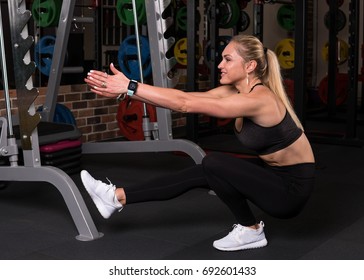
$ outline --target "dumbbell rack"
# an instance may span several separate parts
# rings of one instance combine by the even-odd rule
[[[147,131],[148,129],[152,130],[155,134],[154,140],[137,141],[107,142],[87,143],[83,144],[83,154],[118,153],[155,152],[182,151],[191,157],[196,163],[200,163],[205,155],[205,152],[197,145],[191,141],[183,139],[173,139],[171,113],[170,109],[157,108],[157,123],[143,123],[143,130]],[[175,87],[178,78],[169,76],[171,70],[176,63],[173,57],[170,59],[166,57],[167,51],[171,48],[174,43],[174,37],[164,38],[164,34],[173,22],[171,18],[162,18],[163,11],[171,4],[171,0],[157,1],[159,0],[145,0],[146,7],[148,30],[150,48],[153,73],[153,81],[155,86],[166,87]]]
[[[4,118],[0,118],[1,129],[0,142],[0,156],[10,157],[10,166],[0,166],[0,181],[47,182],[56,187],[62,195],[78,230],[80,234],[75,238],[82,241],[88,241],[96,239],[102,236],[97,230],[81,195],[77,187],[71,178],[64,172],[56,167],[46,166],[41,166],[37,127],[41,119],[40,114],[35,112],[34,101],[38,94],[38,90],[34,88],[31,77],[35,70],[35,64],[31,61],[29,50],[34,41],[32,36],[28,36],[28,31],[27,24],[31,16],[30,11],[26,10],[26,5],[25,0],[20,1],[8,1],[13,58],[18,108],[21,147],[23,151],[24,165],[20,167],[17,162],[18,149],[13,135],[11,126],[12,124],[10,102],[6,102],[8,119]],[[72,16],[75,0],[64,0],[62,6],[60,25],[59,29],[66,38],[65,28],[62,28],[64,19],[68,19]],[[7,77],[5,64],[3,63],[2,71],[5,81]],[[2,63],[6,59],[4,47],[2,43]],[[61,65],[59,56],[56,65]],[[62,73],[61,68],[58,72],[56,68],[55,73]],[[5,87],[4,92],[8,92],[8,88]],[[0,25],[2,32],[2,19]],[[7,93],[4,97],[8,97]]]

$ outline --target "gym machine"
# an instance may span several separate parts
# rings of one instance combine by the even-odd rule
[[[191,157],[196,163],[200,163],[205,155],[205,153],[198,145],[191,141],[183,139],[173,139],[171,113],[170,109],[157,108],[157,122],[154,123],[150,122],[148,117],[143,117],[143,129],[145,137],[145,141],[127,141],[87,143],[83,144],[83,154],[127,153],[144,152],[159,152],[180,151],[185,153]],[[166,87],[174,87],[177,82],[177,76],[170,75],[172,69],[176,62],[174,58],[167,58],[166,53],[174,44],[174,37],[164,38],[164,34],[173,23],[171,18],[163,18],[163,13],[172,2],[169,0],[162,1],[154,0],[145,0],[147,18],[148,32],[151,58],[153,73],[153,82],[155,86]],[[137,23],[136,6],[135,0],[132,1],[133,6],[135,23]],[[153,134],[153,139],[150,138]]]
[[[31,76],[35,69],[35,64],[30,61],[29,49],[34,39],[28,35],[27,24],[32,14],[26,9],[25,1],[12,1],[8,3],[14,62],[14,69],[17,74],[15,82],[18,102],[20,138],[24,162],[24,166],[19,166],[17,161],[19,152],[12,128],[11,111],[8,93],[7,94],[7,118],[0,118],[1,127],[0,156],[9,158],[10,166],[0,166],[1,175],[0,181],[39,181],[48,182],[55,186],[61,192],[79,232],[77,239],[84,241],[100,238],[103,234],[98,232],[79,191],[70,177],[63,171],[55,167],[41,165],[38,132],[37,128],[41,120],[49,121],[53,118],[63,64],[59,62],[64,61],[69,32],[76,0],[63,0],[53,56],[45,105],[41,114],[35,111],[34,101],[38,94],[37,89],[33,87]],[[195,163],[200,163],[205,155],[204,151],[196,144],[187,140],[173,139],[171,125],[171,111],[166,109],[157,108],[158,123],[150,123],[146,117],[143,122],[143,129],[146,139],[145,141],[134,141],[99,143],[87,143],[83,145],[83,154],[108,153],[117,153],[181,151],[191,156]],[[150,41],[154,84],[163,87],[173,87],[176,83],[176,77],[170,77],[170,71],[175,63],[174,59],[167,59],[165,55],[174,42],[173,38],[164,38],[163,34],[172,23],[168,18],[164,19],[161,15],[171,1],[146,0],[149,39]],[[4,81],[7,81],[5,57],[2,53]],[[149,139],[153,132],[154,140]],[[135,8],[135,1],[132,2]],[[3,91],[8,92],[8,88]]]
[[[2,18],[0,18],[1,42],[1,54],[2,70],[7,113],[7,118],[1,117],[0,156],[9,158],[10,166],[0,166],[0,181],[47,182],[56,187],[62,195],[68,208],[79,233],[76,239],[82,241],[88,241],[100,238],[103,234],[97,231],[92,219],[81,195],[77,187],[71,178],[63,171],[55,167],[49,166],[42,166],[40,158],[38,132],[37,127],[41,120],[41,115],[35,111],[34,101],[38,94],[38,90],[34,88],[31,77],[35,69],[35,64],[31,61],[29,50],[33,42],[33,37],[28,35],[27,23],[31,16],[30,11],[26,10],[26,5],[25,0],[20,1],[8,1],[8,7],[9,13],[11,38],[15,76],[16,93],[17,93],[20,139],[23,156],[24,165],[20,166],[18,162],[19,151],[14,134],[9,97],[9,91],[7,83],[7,74],[5,49],[3,39],[3,29]],[[60,19],[59,29],[58,31],[66,37],[66,33],[65,22],[69,21],[73,13],[74,0],[67,1],[63,1]],[[60,65],[61,57],[64,53],[60,52],[58,58],[54,59],[53,66]],[[63,72],[59,69],[52,69],[54,74]]]
[[[328,17],[329,27],[328,65],[327,86],[327,116],[315,121],[325,121],[335,123],[343,123],[343,128],[337,133],[331,133],[327,135],[324,133],[310,133],[309,126],[306,130],[310,139],[314,142],[364,147],[364,141],[357,135],[359,122],[358,117],[358,83],[360,79],[358,73],[359,35],[359,21],[360,1],[356,0],[350,0],[349,7],[349,16],[348,61],[347,86],[341,87],[337,69],[338,53],[338,25],[340,24],[339,15],[339,1],[333,0],[326,0],[329,7]],[[338,117],[338,97],[342,94],[341,90],[347,95],[345,107],[346,112]],[[305,111],[303,102],[299,108]]]

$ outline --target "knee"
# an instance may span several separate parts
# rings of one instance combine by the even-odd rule
[[[202,165],[205,171],[212,171],[219,170],[222,163],[223,162],[221,153],[213,152],[208,154],[203,158],[202,163]]]

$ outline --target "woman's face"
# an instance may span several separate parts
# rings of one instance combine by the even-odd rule
[[[231,41],[225,48],[222,54],[222,60],[218,66],[221,73],[220,82],[222,84],[233,84],[233,85],[237,84],[243,80],[245,80],[247,75],[246,68],[246,63],[242,57],[238,54],[235,47],[236,43]]]

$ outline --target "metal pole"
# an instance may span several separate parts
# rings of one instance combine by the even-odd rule
[[[140,48],[140,42],[138,26],[137,10],[136,1],[132,0],[133,13],[134,19],[135,32],[137,48],[138,60],[140,76],[140,82],[144,84],[143,73],[142,62],[142,58]],[[147,107],[145,103],[143,103],[143,122],[149,122]],[[150,140],[150,131],[144,131],[144,134],[145,140]]]
[[[132,0],[133,11],[134,21],[135,31],[137,47],[138,61],[139,65],[140,79],[141,83],[144,83],[143,79],[143,75],[141,59],[140,44],[139,34],[138,25],[137,12],[136,1],[134,0]]]
[[[254,22],[253,31],[253,35],[257,37],[261,41],[263,42],[263,29],[264,9],[264,2],[261,0],[255,0],[254,3],[253,10]]]
[[[306,1],[297,1],[295,5],[296,15],[295,40],[295,49],[296,57],[295,61],[294,78],[294,93],[294,105],[296,113],[304,127],[305,123],[305,98],[307,90],[306,76],[307,72],[307,24],[306,26],[307,18],[307,5]]]
[[[330,24],[329,35],[329,44],[328,51],[329,49],[328,72],[328,98],[327,102],[328,108],[328,113],[331,118],[336,116],[336,94],[337,90],[335,86],[335,83],[337,75],[337,67],[338,43],[337,32],[338,34],[337,27],[337,22],[336,24],[337,18],[338,6],[336,0],[329,0],[329,20]]]
[[[349,21],[349,56],[348,63],[349,67],[348,71],[349,77],[349,94],[347,103],[348,103],[347,117],[346,134],[346,138],[356,138],[357,134],[356,127],[357,129],[357,103],[358,81],[358,68],[359,40],[358,36],[359,32],[359,12],[360,4],[358,0],[351,0],[349,7],[350,12]]]
[[[1,5],[0,6],[0,37],[1,51],[2,77],[3,75],[4,91],[6,104],[8,124],[9,135],[13,137],[13,128],[11,112],[10,97],[9,92],[8,79],[7,72],[6,59],[5,50],[4,37],[2,20]]]
[[[196,91],[197,86],[196,83],[197,69],[198,65],[198,61],[196,61],[196,38],[197,34],[196,21],[196,0],[191,0],[187,2],[187,26],[190,28],[187,28],[187,81],[186,88],[187,92]],[[193,142],[197,142],[198,138],[198,114],[188,114],[186,117],[187,121],[186,126],[187,138]]]

